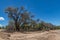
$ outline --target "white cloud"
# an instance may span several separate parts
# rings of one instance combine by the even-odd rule
[[[0,28],[1,27],[4,25],[0,24]]]
[[[0,20],[4,20],[4,18],[2,17],[0,17]]]

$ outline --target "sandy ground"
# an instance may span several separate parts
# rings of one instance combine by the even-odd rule
[[[24,33],[19,32],[11,33],[0,32],[0,40],[60,40],[60,30],[51,30],[51,31],[39,32],[40,31],[36,32]]]

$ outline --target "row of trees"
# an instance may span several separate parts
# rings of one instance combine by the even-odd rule
[[[21,31],[25,31],[36,30],[47,30],[54,29],[54,25],[53,25],[50,23],[46,23],[42,21],[38,20],[40,19],[34,20],[33,21],[34,15],[31,15],[31,12],[30,12],[26,10],[25,9],[23,6],[21,8],[17,8],[9,7],[5,10],[5,13],[7,13],[10,20],[9,19],[9,23],[7,27],[5,27],[9,30]]]
[[[1,26],[0,29],[5,29],[5,27],[3,26]]]

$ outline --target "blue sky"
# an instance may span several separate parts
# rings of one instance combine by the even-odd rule
[[[0,25],[4,25],[4,26],[8,24],[8,18],[4,10],[6,9],[6,8],[11,6],[11,7],[19,7],[20,8],[21,6],[24,6],[28,11],[31,11],[33,15],[34,14],[35,15],[35,19],[38,19],[38,18],[46,22],[54,24],[54,25],[60,25],[60,0],[0,0]],[[1,16],[3,19],[1,19]],[[3,20],[3,19],[5,19]]]

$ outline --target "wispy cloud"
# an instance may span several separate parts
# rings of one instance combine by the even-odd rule
[[[0,28],[1,27],[4,25],[0,24]]]
[[[6,20],[2,17],[0,17],[0,20]]]

